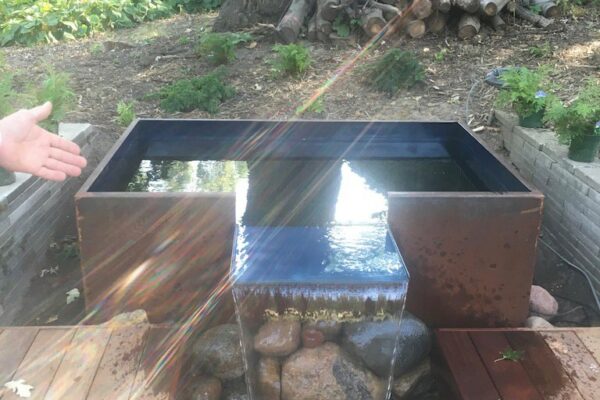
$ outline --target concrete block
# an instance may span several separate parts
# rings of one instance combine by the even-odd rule
[[[15,225],[19,224],[19,220],[29,213],[35,210],[35,207],[38,207],[51,196],[51,189],[42,189],[44,190],[39,190],[32,194],[29,198],[24,201],[9,215],[9,219],[11,223]]]
[[[550,131],[538,129],[527,128],[516,126],[513,130],[514,135],[520,137],[527,143],[534,147],[537,151],[542,151],[545,143],[549,141],[549,139],[552,135],[552,132]]]
[[[80,146],[87,142],[88,136],[92,131],[92,125],[85,123],[60,123],[58,128],[58,132],[59,136],[63,137],[68,140],[74,141],[76,143]]]
[[[25,190],[38,179],[29,174],[20,173],[16,173],[16,181],[11,185],[4,186],[0,186],[0,212],[16,197],[20,194]]]
[[[507,111],[499,110],[494,110],[494,116],[501,126],[505,127],[509,130],[512,131],[513,128],[518,125],[519,120],[517,115],[513,113]]]
[[[516,152],[520,152],[520,151],[523,147],[525,142],[524,142],[523,138],[519,136],[513,135],[511,143],[511,155]]]
[[[557,161],[548,156],[547,154],[542,151],[540,151],[535,155],[534,166],[537,170],[541,170],[545,171],[549,174],[552,167]]]
[[[574,174],[577,177],[596,191],[600,191],[600,162],[597,161],[593,163],[575,163]]]
[[[587,195],[590,189],[590,187],[574,175],[565,169],[561,165],[555,164],[551,170],[551,173],[548,185],[549,190],[561,190],[560,187],[563,186],[563,190],[569,190],[574,189],[578,191],[584,195]]]

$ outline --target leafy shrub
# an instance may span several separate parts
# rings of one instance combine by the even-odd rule
[[[378,60],[367,67],[368,77],[372,86],[378,90],[387,93],[391,96],[395,95],[399,90],[412,87],[416,84],[424,79],[425,75],[422,65],[413,53],[399,50],[401,49],[390,49]]]
[[[534,57],[539,58],[544,58],[549,56],[552,55],[553,51],[552,47],[549,42],[547,42],[542,45],[538,46],[539,45],[534,45],[530,47],[529,48],[529,54]]]
[[[8,69],[6,65],[2,54],[0,54],[0,119],[9,114],[13,111],[13,102],[17,95],[14,89],[13,84],[14,76]]]
[[[544,109],[549,98],[544,91],[547,87],[546,80],[548,73],[547,69],[541,68],[533,70],[523,67],[509,69],[501,74],[501,79],[504,83],[503,87],[500,91],[497,100],[498,106],[510,106],[518,115],[523,117],[531,115]]]
[[[311,63],[311,58],[308,49],[299,44],[289,44],[287,45],[277,45],[272,49],[277,53],[277,57],[273,64],[276,71],[281,74],[288,74],[293,76],[297,76],[305,72],[309,67]]]
[[[117,106],[117,115],[118,115],[117,119],[120,124],[124,126],[128,126],[136,118],[135,109],[135,105],[133,101],[129,102],[120,101]]]
[[[138,23],[166,17],[181,9],[189,11],[194,11],[217,8],[222,0],[88,0],[84,1],[62,0],[0,0],[0,46],[16,44],[29,45],[41,42],[53,42],[64,39],[73,39],[86,37],[105,30],[131,27]]]
[[[218,112],[219,107],[222,102],[232,97],[235,92],[233,88],[223,83],[224,70],[218,69],[202,77],[179,80],[167,86],[159,91],[160,104],[161,108],[168,112],[188,112],[195,109],[199,109],[214,113]]]
[[[75,102],[75,95],[70,86],[69,81],[69,75],[65,73],[60,73],[53,70],[49,69],[42,84],[38,89],[34,90],[36,100],[36,104],[41,104],[50,101],[53,105],[53,109],[49,118],[41,124],[46,128],[54,130],[58,124],[64,117],[67,112],[71,109]]]
[[[209,33],[202,36],[196,50],[199,55],[206,58],[215,65],[225,64],[234,60],[235,58],[235,47],[240,43],[246,42],[252,39],[252,35],[241,33],[229,33]]]
[[[553,123],[559,140],[564,143],[568,143],[575,137],[594,134],[596,124],[600,119],[600,83],[590,79],[574,101],[567,106],[557,100],[550,103],[547,108],[545,115],[546,120]]]

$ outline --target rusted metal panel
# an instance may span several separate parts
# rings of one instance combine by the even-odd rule
[[[233,239],[235,195],[224,193],[167,194],[135,193],[79,193],[76,198],[77,215],[81,250],[81,261],[86,309],[91,323],[104,321],[119,313],[142,308],[147,311],[151,322],[180,321],[202,311],[205,306],[210,310],[216,299],[225,298],[225,302],[220,305],[232,310],[231,296],[228,292],[228,271]],[[224,292],[225,296],[214,296]]]
[[[527,316],[530,287],[532,282],[536,253],[536,245],[540,227],[543,197],[540,193],[390,193],[388,218],[392,232],[407,265],[411,278],[407,298],[407,309],[433,327],[493,327],[521,325]]]

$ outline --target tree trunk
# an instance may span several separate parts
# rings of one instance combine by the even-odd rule
[[[361,19],[363,29],[368,36],[372,37],[378,33],[384,28],[387,22],[383,17],[382,9],[371,8]]]
[[[533,13],[522,6],[517,4],[515,10],[516,14],[521,18],[530,22],[538,26],[545,28],[552,24],[555,21],[552,19],[548,19],[542,16]]]
[[[329,21],[334,21],[339,13],[340,9],[340,4],[339,0],[317,0],[318,11],[323,19]]]
[[[453,5],[454,5],[459,8],[460,8],[468,13],[474,13],[478,11],[480,6],[479,1],[480,0],[453,0]]]
[[[317,27],[317,21],[316,23],[317,16],[317,12],[315,12],[309,20],[308,23],[306,36],[308,40],[312,41],[316,41],[318,40]]]
[[[234,31],[251,26],[259,22],[276,24],[284,14],[290,3],[290,0],[225,0],[219,11],[219,14],[213,26],[213,30],[219,32]]]
[[[416,20],[412,20],[407,23],[406,30],[407,34],[413,38],[420,38],[424,36],[426,32],[426,26],[424,21],[419,19],[414,19]]]
[[[506,30],[507,27],[505,21],[497,14],[492,17],[489,20],[490,25],[492,26],[495,31],[501,31]]]
[[[479,31],[481,26],[479,18],[475,15],[471,14],[463,14],[459,22],[458,28],[458,37],[463,40],[473,38]]]
[[[439,33],[443,32],[447,24],[448,15],[443,13],[439,11],[434,11],[434,13],[425,20],[428,32]]]
[[[502,10],[509,0],[481,0],[480,2],[482,13],[490,17],[495,15]]]
[[[545,0],[531,0],[531,4],[540,6],[543,16],[549,18],[555,18],[560,16],[560,10],[553,1]]]
[[[432,4],[430,0],[413,0],[411,8],[410,8],[414,16],[418,19],[423,19],[428,17],[432,12]]]
[[[452,4],[451,0],[433,0],[432,2],[432,6],[434,10],[436,10],[440,11],[444,13],[448,13],[450,11]]]
[[[317,31],[317,36],[319,41],[324,42],[329,42],[330,38],[330,35],[333,31],[331,22],[323,19],[321,15],[317,13],[316,21]]]
[[[281,39],[285,43],[291,43],[295,42],[304,23],[306,17],[311,8],[309,0],[293,0],[287,12],[277,26],[277,31]]]

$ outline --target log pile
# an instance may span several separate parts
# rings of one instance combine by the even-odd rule
[[[477,35],[484,24],[497,31],[506,30],[506,24],[500,13],[504,8],[539,27],[548,27],[558,14],[559,10],[551,0],[363,0],[291,0],[289,8],[277,26],[277,31],[282,41],[289,43],[296,41],[302,31],[308,39],[314,41],[328,42],[332,40],[345,38],[350,29],[358,30],[368,38],[383,33],[387,34],[396,33],[405,34],[413,38],[420,38],[429,32],[436,34],[442,33],[448,28],[455,31],[459,39],[470,39]],[[345,27],[342,31],[339,26]]]

